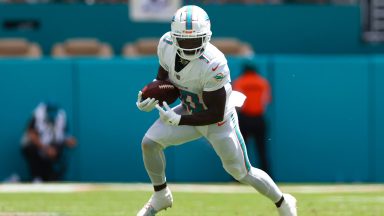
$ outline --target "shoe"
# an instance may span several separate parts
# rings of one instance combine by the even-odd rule
[[[169,188],[168,187],[164,189],[153,194],[150,199],[146,204],[137,214],[137,216],[153,216],[155,215],[162,210],[166,210],[167,208],[172,207],[173,199],[172,194]]]
[[[297,216],[297,209],[296,202],[297,204],[296,198],[289,194],[283,194],[284,198],[284,200],[282,204],[278,209],[279,215],[282,216]]]

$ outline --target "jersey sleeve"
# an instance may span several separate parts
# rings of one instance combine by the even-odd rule
[[[160,38],[157,49],[157,54],[159,59],[159,63],[165,70],[169,71],[169,67],[168,66],[165,62],[165,50],[167,46],[172,45],[172,40],[170,36],[169,32],[167,32]]]
[[[203,87],[204,85],[203,91],[213,91],[217,90],[221,88],[226,84],[230,82],[230,74],[229,67],[228,67],[226,59],[224,57],[215,59],[210,63],[206,72],[205,80],[203,84]]]

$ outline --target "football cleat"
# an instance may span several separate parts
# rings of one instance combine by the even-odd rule
[[[155,215],[162,210],[166,210],[167,208],[172,207],[173,199],[172,194],[169,188],[168,187],[164,189],[153,194],[150,199],[146,204],[137,214],[137,216],[153,216]]]
[[[282,216],[297,216],[297,209],[296,202],[297,204],[296,198],[289,194],[284,194],[284,200],[280,207],[278,209],[279,215]]]

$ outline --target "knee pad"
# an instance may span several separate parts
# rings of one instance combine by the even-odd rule
[[[224,169],[234,178],[237,180],[241,180],[242,179],[247,175],[247,171],[244,165],[245,164],[239,164],[238,162],[234,161],[224,161],[223,164]]]
[[[162,146],[159,144],[153,141],[145,136],[144,137],[141,144],[142,150],[143,151],[159,150],[162,149]]]

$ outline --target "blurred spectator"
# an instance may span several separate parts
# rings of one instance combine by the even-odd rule
[[[284,3],[302,4],[323,4],[330,3],[330,0],[284,0]]]
[[[284,3],[288,3],[303,4],[357,4],[358,2],[358,0],[284,0]]]
[[[357,0],[192,0],[187,2],[194,4],[202,3],[207,4],[277,4],[285,3],[306,4],[356,4],[360,2]]]
[[[199,1],[202,2],[206,4],[242,4],[276,4],[281,3],[284,1],[282,0],[203,0]]]
[[[51,103],[40,103],[34,111],[31,119],[28,123],[28,125],[22,140],[22,152],[28,164],[28,166],[32,180],[36,182],[43,181],[61,181],[66,170],[65,149],[74,147],[76,144],[75,138],[67,134],[67,128],[66,112],[55,104]]]
[[[285,3],[289,4],[291,3],[298,4],[358,4],[360,0],[188,0],[190,1],[184,0],[183,3],[186,4],[280,4]],[[128,4],[131,0],[0,0],[0,3],[24,3],[31,4],[54,3],[69,3],[67,4],[76,3],[84,3],[89,5],[96,4]],[[168,0],[151,0],[157,2],[162,2],[166,3]]]
[[[250,136],[254,138],[256,142],[256,147],[260,161],[260,168],[270,174],[270,169],[267,157],[266,135],[267,131],[266,123],[264,117],[265,110],[267,105],[271,99],[269,82],[258,74],[256,67],[251,63],[245,63],[244,65],[243,72],[239,78],[233,82],[233,89],[243,93],[247,96],[247,98],[244,104],[238,112],[240,129],[245,140],[249,140]]]

